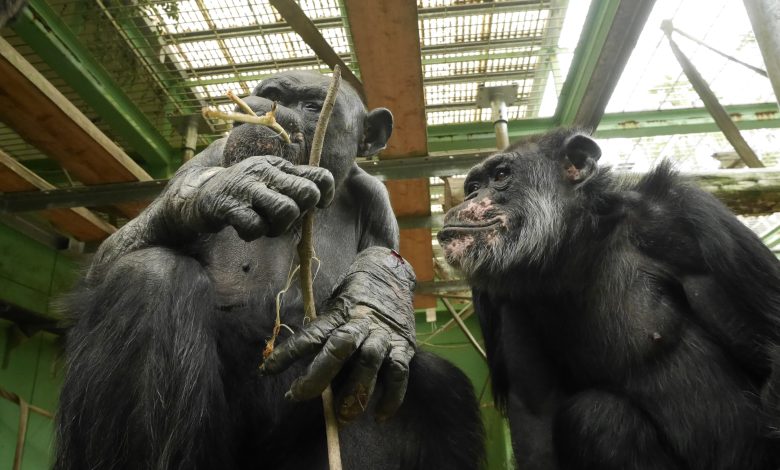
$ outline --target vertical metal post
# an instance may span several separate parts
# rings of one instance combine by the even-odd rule
[[[496,135],[497,149],[502,150],[509,146],[508,127],[507,118],[506,103],[502,100],[491,100],[492,115]]]
[[[184,141],[184,145],[183,162],[187,162],[194,156],[197,145],[198,131],[198,122],[197,118],[193,116],[188,122],[185,130]]]
[[[509,143],[507,116],[507,106],[513,104],[517,98],[517,84],[492,87],[487,87],[480,85],[477,92],[476,103],[478,108],[485,108],[490,107],[492,111],[492,117],[496,134],[497,150],[501,151],[508,147]]]
[[[743,0],[758,44],[765,63],[767,72],[777,100],[780,104],[780,2],[776,0]]]

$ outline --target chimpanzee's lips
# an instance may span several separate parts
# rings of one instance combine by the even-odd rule
[[[464,234],[484,231],[500,227],[504,223],[501,218],[496,217],[480,223],[464,223],[461,221],[454,221],[454,223],[449,223],[445,224],[439,233],[441,238],[449,238]]]

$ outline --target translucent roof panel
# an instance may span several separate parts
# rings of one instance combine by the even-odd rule
[[[171,94],[171,101],[177,104],[167,112],[172,115],[196,113],[202,106],[225,106],[228,102],[224,92],[232,90],[240,94],[249,93],[258,81],[272,74],[288,70],[309,70],[328,71],[327,66],[318,59],[314,52],[267,1],[227,0],[186,0],[175,3],[146,2],[139,6],[111,3],[103,9],[114,25],[136,24],[139,29],[126,39],[152,72],[159,77],[167,73],[165,90]],[[325,39],[346,64],[359,74],[340,0],[299,0],[298,4],[317,27]],[[139,38],[147,44],[160,46],[140,47]],[[214,136],[222,132],[224,127],[216,126]]]
[[[657,0],[652,12],[606,109],[607,112],[702,107],[702,103],[685,76],[660,28],[662,21],[671,19],[675,27],[690,36],[719,51],[762,69],[763,63],[743,2],[731,0]],[[678,34],[673,34],[673,38],[709,85],[723,105],[770,102],[775,99],[768,79]]]
[[[515,84],[519,87],[516,101],[509,106],[509,119],[521,119],[552,114],[571,61],[571,55],[578,41],[590,1],[542,0],[531,2],[499,1],[495,2],[451,0],[419,0],[418,4],[420,42],[421,46],[426,105],[429,125],[492,120],[491,112],[476,108],[476,92],[478,85],[491,86]]]
[[[644,172],[654,167],[663,159],[668,159],[674,162],[680,171],[700,171],[715,170],[721,168],[721,162],[715,157],[724,154],[732,157],[735,151],[721,132],[711,133],[685,134],[636,138],[624,138],[598,139],[603,155],[598,163],[612,166],[617,169],[629,171]],[[771,167],[780,166],[780,131],[776,129],[741,130],[742,135],[766,166]]]

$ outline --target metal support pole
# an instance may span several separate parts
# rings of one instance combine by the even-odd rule
[[[482,108],[490,107],[492,110],[492,116],[496,138],[497,149],[500,151],[508,147],[509,143],[507,111],[507,106],[513,104],[517,98],[517,85],[504,85],[506,86],[489,87],[479,86],[477,93],[477,107]]]
[[[758,44],[764,60],[767,72],[777,100],[780,104],[780,3],[776,0],[743,0]]]
[[[183,162],[187,162],[194,156],[197,145],[198,131],[198,120],[193,116],[189,121],[185,130],[184,141],[184,147]]]
[[[506,103],[501,100],[494,100],[491,102],[492,114],[496,136],[497,149],[502,150],[509,146],[508,128],[507,119]]]
[[[681,50],[671,36],[674,28],[670,20],[665,20],[661,27],[668,40],[674,55],[680,64],[686,76],[720,130],[747,166],[753,168],[765,167],[752,149],[742,136],[739,130],[708,85],[693,64]]]

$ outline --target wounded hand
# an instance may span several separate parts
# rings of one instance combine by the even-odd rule
[[[317,353],[305,374],[294,381],[286,397],[296,400],[311,399],[321,394],[350,358],[354,357],[354,366],[337,399],[337,415],[344,422],[352,420],[365,410],[379,376],[384,391],[376,407],[377,418],[383,419],[392,415],[402,403],[408,382],[409,364],[415,353],[416,346],[414,312],[412,302],[415,277],[411,266],[393,250],[380,247],[371,247],[359,253],[338,287],[326,304],[324,312],[300,331],[276,348],[263,364],[262,369],[265,374],[279,373],[298,359]]]

